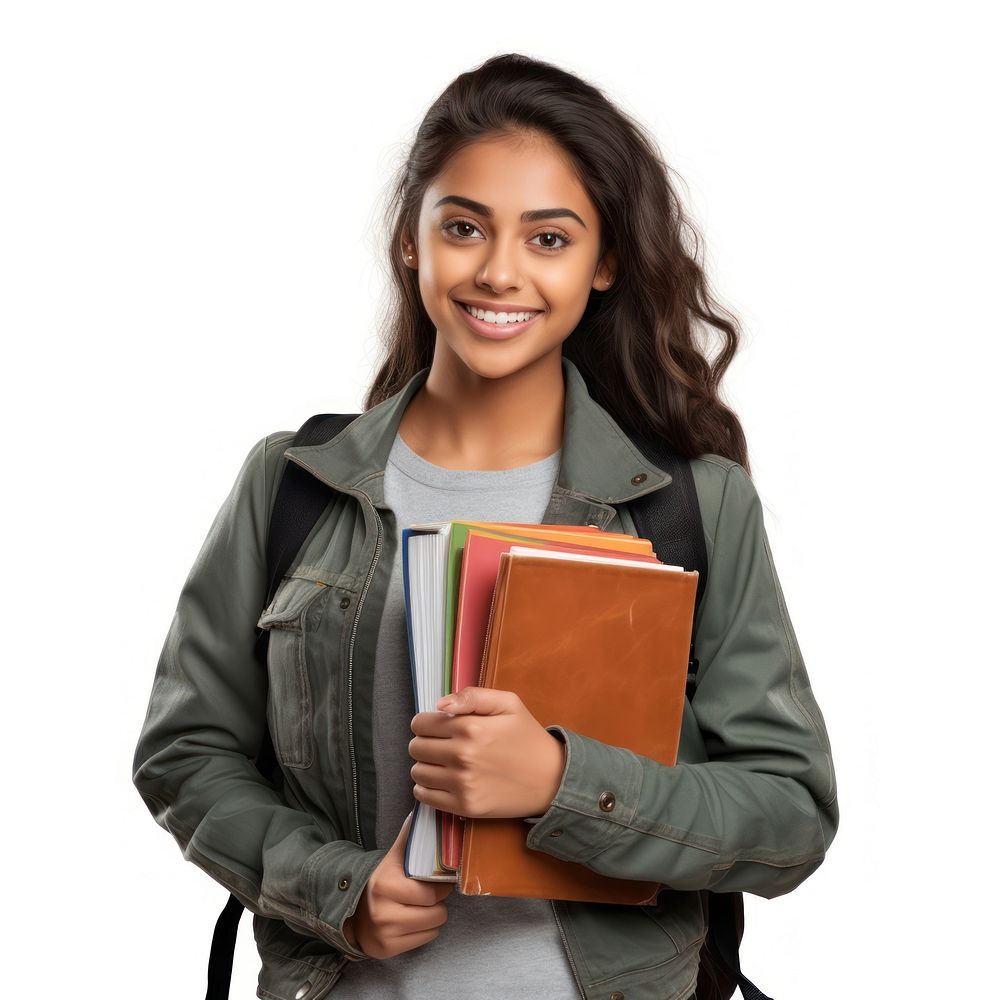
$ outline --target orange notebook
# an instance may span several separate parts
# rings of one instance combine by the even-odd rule
[[[498,532],[494,535],[481,530],[469,531],[463,551],[457,600],[452,679],[454,693],[469,685],[479,685],[484,658],[485,640],[502,554],[515,545],[527,545],[553,550],[600,554],[607,557],[625,557],[659,563],[648,540],[594,530],[594,534],[586,536],[587,546],[539,538],[528,541]],[[464,820],[449,813],[441,813],[441,867],[454,872],[460,864]]]
[[[480,685],[515,691],[542,726],[560,724],[571,730],[672,766],[677,760],[698,573],[642,560],[552,551],[515,545],[501,555]],[[529,827],[522,818],[466,819],[463,824],[462,855],[457,875],[458,888],[463,894],[513,896],[632,904],[653,903],[660,883],[612,878],[525,846]]]

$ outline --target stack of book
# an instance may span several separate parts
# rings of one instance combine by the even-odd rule
[[[402,569],[411,670],[417,711],[434,711],[439,698],[470,685],[515,691],[541,726],[557,725],[670,766],[675,765],[683,711],[698,573],[659,562],[649,540],[587,526],[450,521],[413,525],[402,531]],[[410,878],[454,882],[461,893],[637,904],[654,902],[660,884],[604,876],[579,863],[565,861],[525,846],[529,827],[522,818],[462,818],[416,801],[404,855],[404,870]]]

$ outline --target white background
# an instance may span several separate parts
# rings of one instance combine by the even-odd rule
[[[200,998],[212,929],[228,893],[188,861],[149,814],[131,783],[131,762],[160,648],[184,577],[252,442],[320,411],[356,411],[378,356],[382,190],[428,104],[456,74],[510,49],[552,61],[589,79],[648,127],[685,183],[680,193],[705,237],[712,288],[741,319],[747,336],[724,386],[743,423],[785,597],[834,748],[843,820],[824,865],[795,892],[771,901],[748,896],[743,969],[772,997],[983,997],[995,923],[994,747],[997,728],[995,419],[997,187],[995,35],[984,4],[446,3],[335,9],[334,4],[7,2],[0,17],[0,319],[4,338],[5,514],[5,901],[18,941],[8,940],[4,993]],[[243,915],[232,997],[253,998],[258,962],[248,915]]]

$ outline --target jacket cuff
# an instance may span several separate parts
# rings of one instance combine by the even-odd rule
[[[365,850],[352,841],[336,840],[328,843],[317,853],[310,878],[313,886],[314,907],[324,939],[340,951],[349,959],[360,961],[371,957],[351,944],[344,932],[344,924],[354,913],[371,875],[387,853],[389,849]]]
[[[560,743],[564,744],[567,743],[560,727],[554,725],[552,726],[545,727],[547,731],[551,733]],[[543,816],[535,816],[533,817],[523,817],[524,821],[530,824],[534,824],[540,821]]]
[[[566,761],[561,783],[549,808],[542,816],[525,818],[530,826],[525,842],[527,847],[566,861],[585,863],[610,846],[619,838],[636,813],[642,782],[642,766],[636,754],[626,749],[609,745],[558,725],[545,727],[566,744]]]

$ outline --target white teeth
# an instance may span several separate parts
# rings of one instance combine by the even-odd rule
[[[534,312],[522,312],[510,313],[479,309],[464,303],[460,303],[466,310],[480,320],[498,325],[504,325],[508,323],[514,323],[523,321],[537,314]]]

